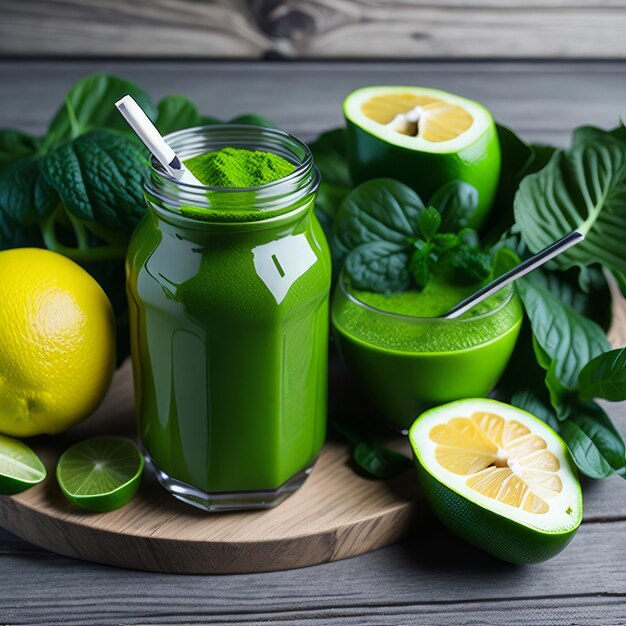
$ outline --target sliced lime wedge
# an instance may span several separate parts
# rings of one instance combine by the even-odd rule
[[[101,512],[109,511],[122,507],[130,501],[138,489],[144,465],[143,456],[133,441],[125,437],[107,436],[100,436],[77,443],[64,452],[59,459],[56,472],[59,486],[70,502],[85,509]]]
[[[0,435],[0,494],[9,495],[21,492],[44,480],[46,476],[46,470],[42,462],[30,447],[18,440]]]
[[[477,398],[458,401],[428,410],[417,419],[410,430],[409,436],[416,458],[418,473],[429,503],[442,522],[462,538],[504,560],[516,563],[535,563],[550,558],[563,549],[572,538],[581,524],[583,508],[581,489],[574,464],[566,444],[545,422],[521,409],[494,400]]]

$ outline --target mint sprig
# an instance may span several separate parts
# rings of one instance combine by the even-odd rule
[[[477,197],[470,184],[460,181],[452,181],[434,194],[432,200],[440,205],[436,207],[432,202],[425,206],[413,190],[395,180],[375,179],[360,185],[347,196],[340,207],[335,220],[334,238],[345,260],[345,270],[355,287],[381,293],[390,293],[415,288],[423,290],[435,274],[446,272],[452,281],[463,283],[478,283],[488,278],[492,271],[492,256],[481,249],[476,231],[463,227],[475,209]],[[444,232],[445,225],[456,227],[456,232]]]

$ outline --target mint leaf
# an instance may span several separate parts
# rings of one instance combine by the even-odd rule
[[[453,249],[460,245],[461,241],[458,235],[453,233],[440,233],[435,235],[432,239],[432,243],[438,254],[441,254],[445,252]]]
[[[33,155],[14,161],[0,173],[0,219],[9,231],[15,225],[27,226],[36,224],[51,213],[59,203],[58,195],[42,174],[41,167],[41,161],[38,157]]]
[[[415,250],[410,258],[409,270],[418,289],[423,289],[427,284],[431,276],[431,247],[423,241],[418,240],[415,245]]]
[[[620,348],[599,355],[587,363],[580,372],[578,380],[578,396],[583,401],[588,401],[598,397],[614,402],[626,400],[626,348]]]
[[[156,119],[156,110],[148,94],[136,85],[120,77],[98,72],[90,75],[77,82],[66,95],[65,101],[49,125],[43,146],[47,149],[54,145],[70,140],[96,128],[106,128],[120,131],[134,136],[132,131],[115,106],[115,102],[128,94],[134,98],[151,120]]]
[[[364,243],[383,241],[400,245],[410,246],[412,242],[420,237],[418,223],[420,214],[426,209],[417,194],[410,187],[391,179],[373,179],[360,185],[347,195],[338,210],[334,224],[334,233],[340,254],[345,254]]]
[[[623,252],[623,234],[626,230],[626,146],[608,133],[597,130],[581,129],[575,136],[573,146],[566,150],[557,150],[544,169],[523,179],[515,199],[515,217],[523,238],[532,252],[537,252],[576,227],[587,236],[585,240],[556,257],[553,262],[562,269],[599,263],[612,270],[622,273],[626,272],[626,256]]]
[[[468,228],[462,228],[458,234],[458,238],[460,242],[476,248],[480,247],[480,242],[478,234],[474,229]]]
[[[567,444],[578,467],[584,474],[592,478],[601,479],[616,473],[624,474],[626,449],[623,440],[603,410],[594,403],[578,406],[574,415],[560,424],[559,432]]]
[[[490,275],[492,263],[491,256],[477,248],[466,244],[463,244],[454,250],[451,260],[451,264],[455,271],[455,279],[461,282],[473,283],[483,281]]]
[[[410,458],[393,450],[364,442],[360,442],[355,447],[353,453],[354,461],[363,469],[373,476],[380,478],[391,478],[400,474],[409,469],[413,468],[413,463]]]
[[[420,213],[418,217],[418,225],[424,240],[428,242],[433,238],[438,231],[442,220],[441,216],[438,210],[432,206],[428,206],[425,210]]]
[[[184,96],[176,95],[164,97],[158,104],[157,115],[155,124],[160,133],[164,135],[184,129],[204,125],[203,117],[199,113],[194,103]]]
[[[402,291],[408,289],[410,285],[410,275],[408,269],[409,255],[405,247],[400,245],[382,241],[376,241],[361,245],[350,252],[345,259],[345,270],[350,279],[352,285],[357,288],[382,293],[388,293]]]
[[[584,317],[565,304],[561,302],[545,287],[524,278],[517,281],[517,289],[531,324],[534,340],[536,344],[538,360],[541,366],[548,371],[546,382],[551,392],[551,398],[554,406],[561,404],[564,391],[571,391],[576,389],[580,372],[588,361],[611,348],[602,329],[592,321]]]
[[[458,180],[452,180],[445,184],[433,194],[428,204],[436,208],[441,216],[441,221],[440,230],[443,232],[455,232],[467,226],[477,209],[479,202],[479,194],[475,187],[468,183]]]
[[[63,202],[65,209],[85,223],[96,223],[107,230],[120,231],[127,238],[145,211],[145,201],[143,196],[141,163],[146,157],[146,152],[139,144],[118,133],[100,130],[84,135],[53,150],[42,160],[42,171],[48,185],[56,190]]]

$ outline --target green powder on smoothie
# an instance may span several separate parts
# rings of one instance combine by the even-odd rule
[[[232,188],[246,188],[262,186],[284,178],[295,170],[296,166],[285,159],[275,154],[262,151],[254,151],[238,148],[226,147],[217,151],[200,154],[185,161],[185,165],[203,185],[215,187]]]

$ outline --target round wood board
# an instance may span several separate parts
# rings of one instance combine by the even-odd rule
[[[86,421],[61,436],[37,438],[29,442],[45,463],[49,475],[44,482],[17,496],[0,496],[0,526],[41,547],[71,557],[133,569],[177,573],[249,573],[295,568],[347,558],[385,546],[400,538],[413,527],[426,507],[418,488],[416,473],[409,471],[392,480],[376,480],[359,475],[350,462],[350,449],[345,443],[329,440],[304,486],[276,508],[266,511],[216,514],[203,512],[173,498],[147,472],[136,497],[120,510],[104,514],[82,511],[70,504],[61,493],[55,478],[56,461],[61,452],[77,441],[100,434],[136,435],[130,361],[116,373],[109,393],[98,411]],[[337,357],[331,360],[331,412],[340,415],[345,411],[367,413],[367,405],[357,405],[358,391],[351,388]],[[613,323],[608,339],[615,346],[626,345],[626,305],[613,284]],[[408,453],[408,444],[405,438],[394,437],[388,444]]]
[[[259,512],[207,513],[180,502],[166,492],[147,471],[136,497],[122,509],[104,514],[83,511],[70,504],[61,493],[55,478],[56,460],[69,445],[84,438],[107,433],[134,436],[135,426],[131,369],[128,361],[116,374],[108,396],[97,412],[84,423],[59,436],[37,438],[29,442],[45,463],[49,475],[44,482],[21,494],[0,497],[0,526],[24,539],[53,552],[90,561],[134,569],[176,573],[248,573],[295,568],[341,559],[374,550],[397,540],[412,526],[420,507],[415,473],[410,471],[392,480],[376,480],[360,476],[350,464],[350,448],[344,443],[328,441],[310,476],[300,490],[274,509]]]

